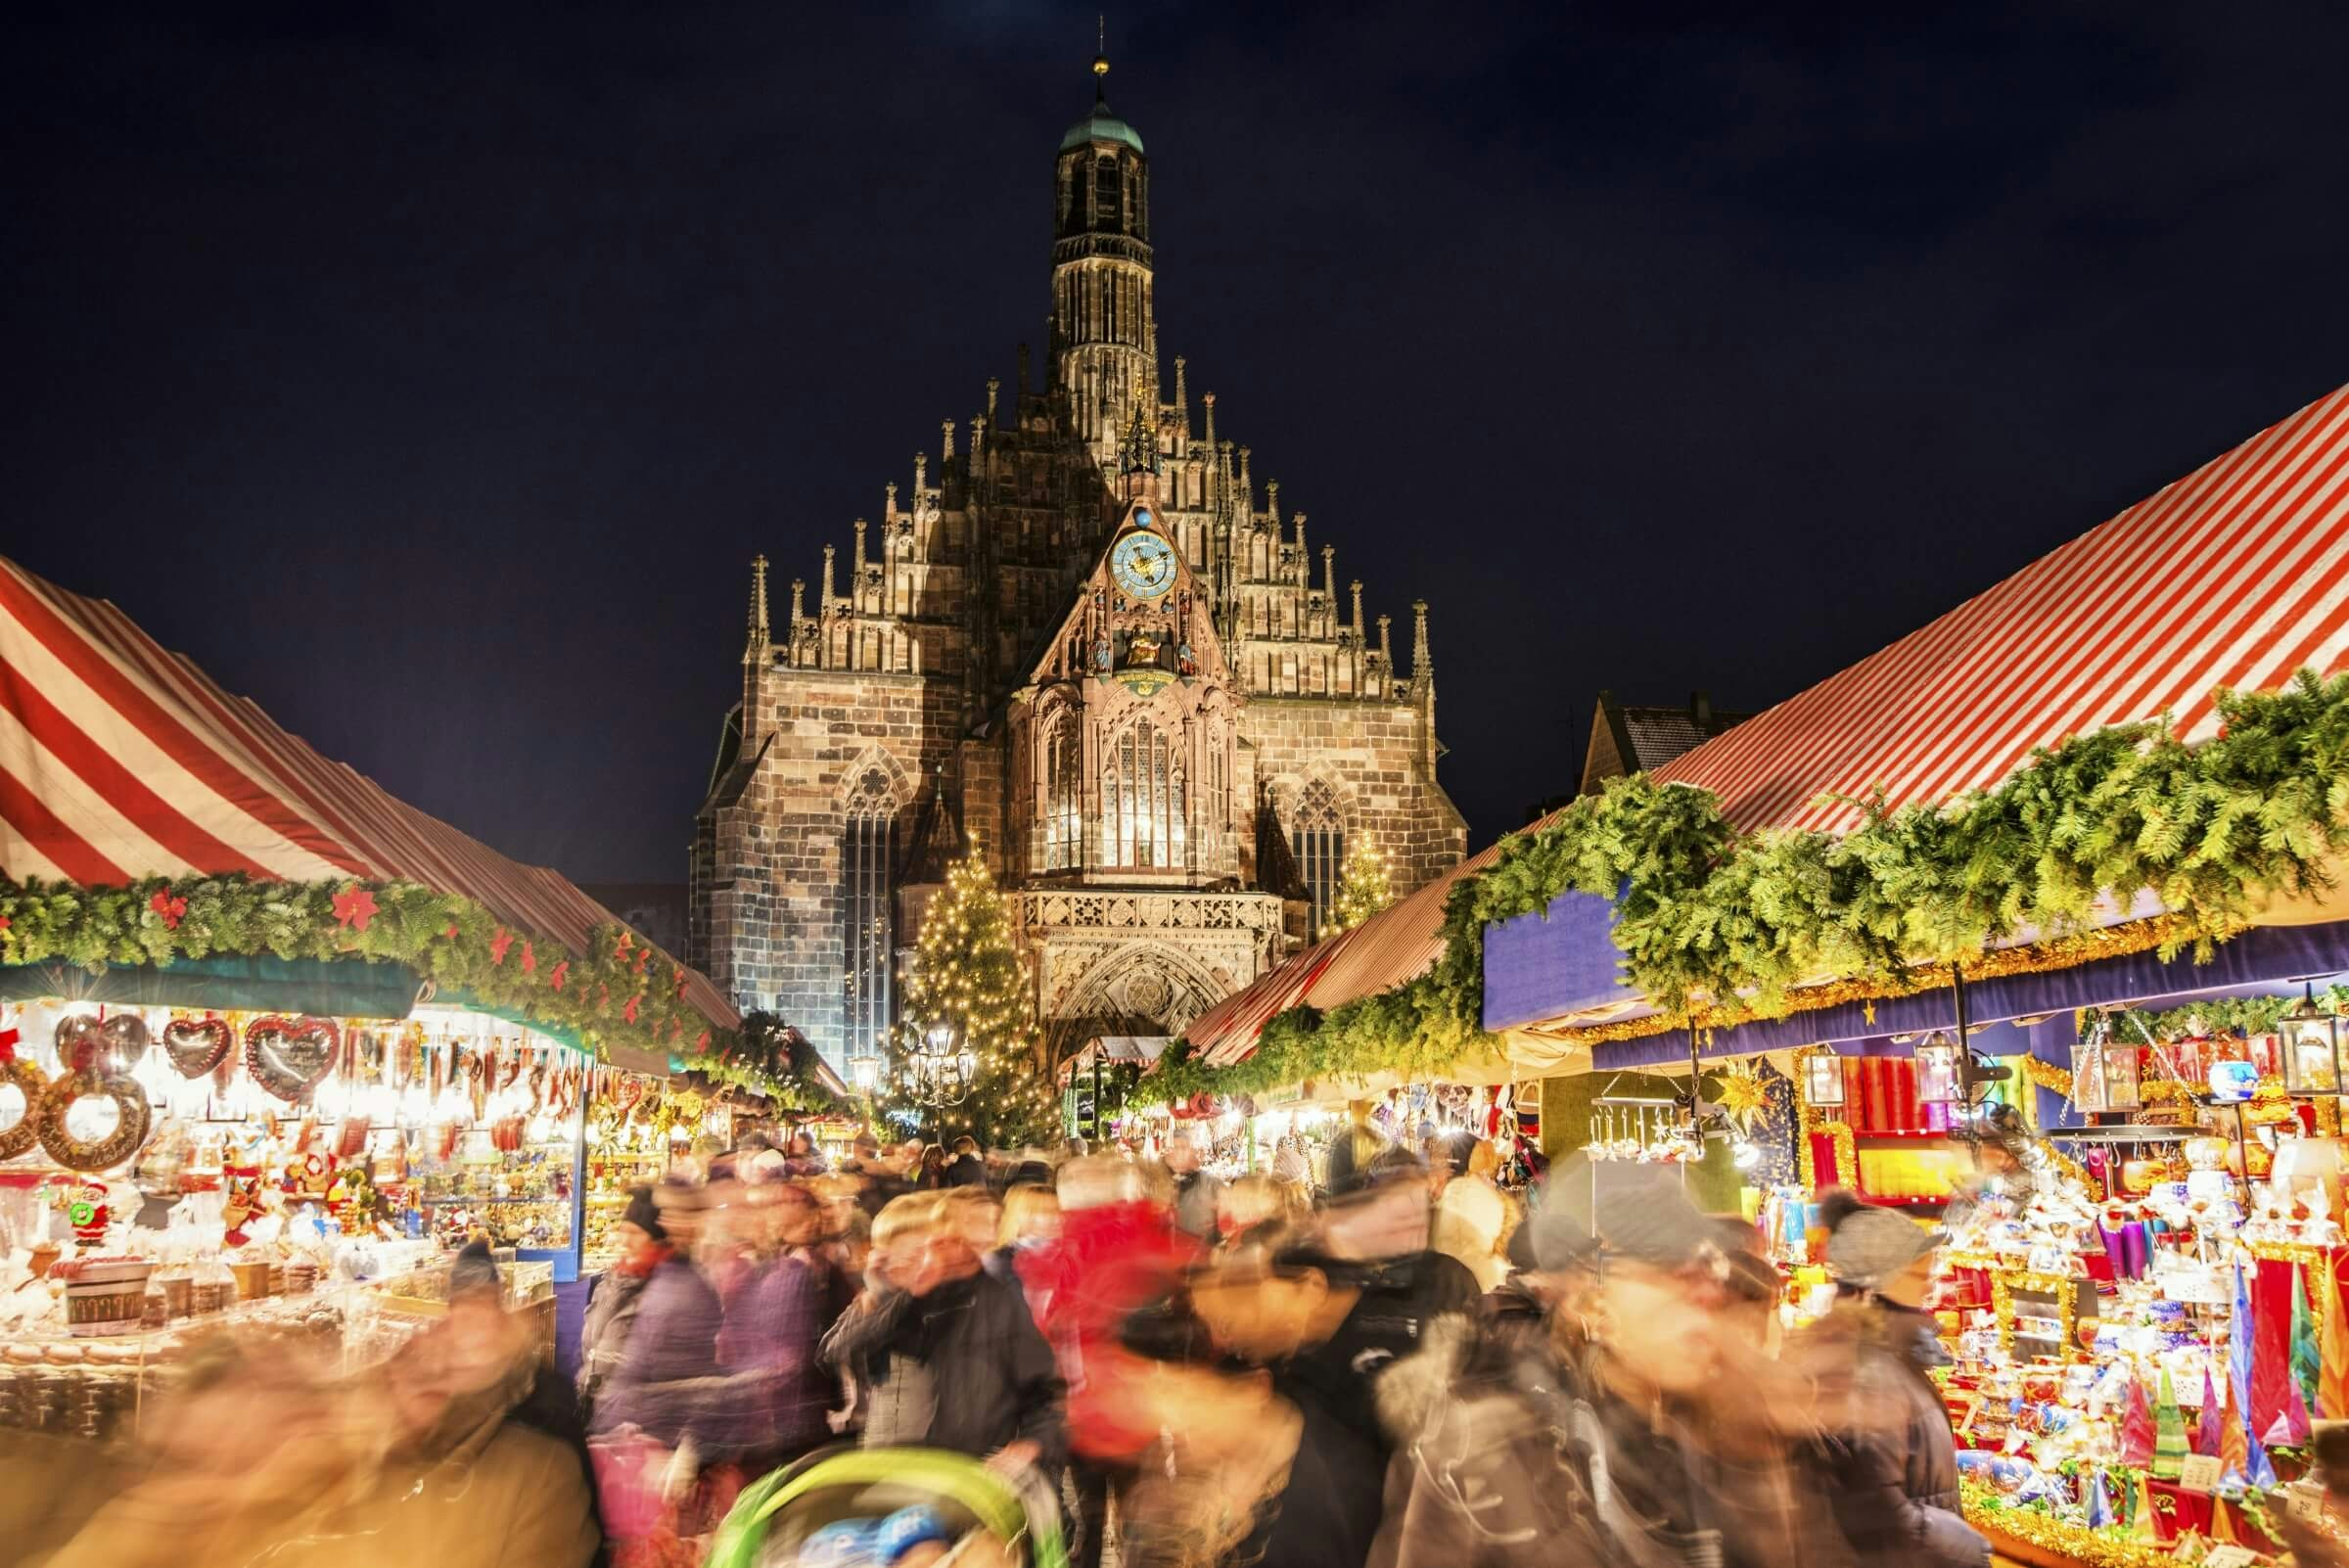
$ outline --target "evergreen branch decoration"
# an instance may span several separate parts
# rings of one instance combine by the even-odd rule
[[[1323,1015],[1297,1008],[1266,1024],[1255,1056],[1222,1071],[1204,1068],[1179,1042],[1145,1083],[1168,1097],[1263,1090],[1298,1080],[1440,1066],[1481,1041],[1485,928],[1547,908],[1566,891],[1611,899],[1624,982],[1659,1005],[1657,1029],[1783,1015],[1799,1003],[1798,988],[1830,981],[1865,985],[1871,994],[1901,994],[1935,977],[1915,966],[1972,962],[2022,929],[2054,944],[2086,928],[2101,896],[2124,903],[2149,891],[2168,911],[2157,929],[2164,960],[2190,948],[2197,960],[2248,925],[2264,899],[2326,891],[2328,859],[2349,844],[2349,678],[2303,671],[2280,691],[2212,693],[2221,732],[2197,747],[2181,743],[2167,719],[2105,728],[2042,748],[1995,788],[1889,810],[1880,798],[1861,799],[1862,822],[1844,835],[1778,829],[1739,836],[1708,792],[1633,774],[1573,802],[1543,824],[1503,838],[1490,867],[1456,882],[1447,898],[1441,953],[1425,975]]]
[[[697,1070],[798,1103],[809,1093],[789,1070],[789,1052],[713,1026],[684,999],[685,970],[623,925],[599,926],[579,953],[536,933],[514,929],[469,899],[404,881],[279,882],[229,874],[182,879],[147,878],[121,887],[0,878],[0,964],[64,963],[97,973],[110,964],[160,967],[216,955],[402,963],[446,992],[461,992],[484,1005],[570,1032],[591,1047],[620,1044],[675,1055]]]

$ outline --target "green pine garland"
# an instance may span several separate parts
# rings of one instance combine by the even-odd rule
[[[772,1047],[713,1027],[683,998],[685,970],[621,924],[599,927],[581,954],[533,933],[511,928],[475,901],[406,881],[278,882],[231,874],[178,879],[147,878],[123,887],[0,878],[0,965],[61,962],[96,973],[110,964],[166,967],[177,961],[219,955],[397,962],[432,980],[444,992],[461,992],[484,1005],[569,1031],[591,1047],[610,1042],[677,1055],[699,1070],[768,1092],[800,1092]]]
[[[1798,985],[1822,979],[1865,980],[1894,994],[1911,985],[1909,965],[1972,957],[2023,928],[2050,937],[2081,929],[2101,892],[2125,899],[2148,889],[2160,899],[2179,931],[2162,957],[2190,946],[2198,959],[2245,925],[2264,899],[2325,890],[2326,858],[2349,844],[2349,677],[2303,672],[2281,691],[2212,694],[2224,725],[2217,739],[2188,748],[2161,721],[2116,726],[2036,750],[2023,767],[1992,790],[1888,810],[1872,800],[1859,827],[1841,836],[1788,829],[1738,835],[1708,792],[1632,775],[1573,802],[1544,826],[1507,836],[1488,870],[1460,880],[1448,895],[1441,954],[1425,976],[1323,1015],[1298,1008],[1267,1023],[1254,1057],[1217,1072],[1177,1046],[1150,1082],[1170,1099],[1205,1092],[1253,1092],[1305,1079],[1397,1069],[1424,1071],[1481,1041],[1485,928],[1546,908],[1565,891],[1613,899],[1624,983],[1660,1003],[1667,1021],[1727,1022],[1787,1012]]]

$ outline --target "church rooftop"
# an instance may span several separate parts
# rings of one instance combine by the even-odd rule
[[[1106,104],[1098,104],[1090,114],[1073,124],[1065,134],[1060,147],[1064,153],[1096,141],[1112,141],[1122,143],[1139,155],[1145,152],[1142,141],[1137,131],[1110,112]]]

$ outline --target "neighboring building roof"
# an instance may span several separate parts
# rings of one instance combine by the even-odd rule
[[[244,874],[291,881],[405,880],[468,899],[509,923],[585,953],[596,929],[614,922],[612,913],[554,870],[518,864],[400,799],[280,727],[254,703],[228,693],[189,660],[166,651],[114,604],[67,592],[5,559],[0,561],[0,728],[15,739],[0,741],[0,873],[107,886],[154,876]],[[687,968],[683,996],[712,1025],[733,1030],[741,1017],[705,976]]]
[[[2217,732],[2213,688],[2278,689],[2305,667],[2331,675],[2349,666],[2349,387],[2333,392],[1907,636],[1661,768],[1660,779],[1709,789],[1741,831],[1779,826],[1844,832],[1863,820],[1861,801],[1879,791],[1886,807],[1944,800],[2004,781],[2039,748],[2108,726],[2162,717],[2189,744]]]
[[[1599,693],[1580,787],[1584,793],[1593,792],[1605,779],[1657,769],[1752,716],[1751,713],[1716,711],[1706,693],[1698,692],[1682,707],[1635,706],[1620,704],[1611,691]]]

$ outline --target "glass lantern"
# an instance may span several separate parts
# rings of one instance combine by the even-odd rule
[[[1959,1092],[1957,1058],[1958,1049],[1946,1033],[1937,1031],[1914,1048],[1914,1058],[1918,1098],[1921,1103],[1949,1105],[1958,1102]]]
[[[2134,1111],[2142,1105],[2140,1051],[2136,1046],[2115,1040],[2110,1015],[2098,1014],[2072,1049],[2073,1075],[2072,1102],[2080,1112],[2094,1114]]]
[[[2312,984],[2304,999],[2278,1020],[2287,1093],[2296,1094],[2335,1094],[2340,1093],[2339,1020],[2332,1012],[2315,1003]]]
[[[1840,1108],[1847,1102],[1843,1059],[1829,1051],[1805,1058],[1805,1099],[1813,1108]]]

